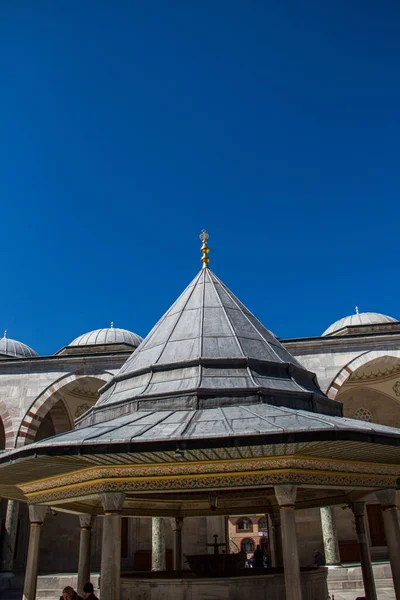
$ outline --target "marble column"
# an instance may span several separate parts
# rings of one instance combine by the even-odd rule
[[[120,584],[121,562],[121,516],[125,495],[124,493],[105,493],[100,495],[104,510],[103,527],[102,547],[100,581],[100,597],[109,600],[120,600]]]
[[[295,516],[295,503],[297,492],[297,486],[289,484],[275,486],[275,493],[280,509],[280,515],[282,535],[282,545],[286,596],[286,600],[302,600],[300,567],[298,553],[298,547]]]
[[[39,557],[39,551],[41,528],[47,512],[48,508],[47,506],[37,505],[29,505],[29,512],[30,526],[28,550],[26,565],[23,595],[23,600],[35,600],[36,594]]]
[[[269,516],[271,524],[271,550],[272,566],[276,568],[283,567],[282,544],[280,513],[271,513],[267,516]]]
[[[78,583],[77,581],[78,594],[83,597],[83,588],[86,583],[90,581],[91,569],[90,570],[91,548],[91,540],[94,517],[89,514],[79,515],[80,527],[80,544],[79,549],[78,572]]]
[[[165,546],[165,523],[163,517],[152,517],[152,571],[166,571]]]
[[[367,600],[377,600],[375,584],[373,573],[370,551],[368,539],[367,528],[365,520],[365,502],[356,502],[350,506],[355,518],[355,526],[359,545],[361,560],[361,565],[365,595]]]
[[[322,532],[323,536],[325,559],[327,565],[338,565],[341,563],[339,547],[337,536],[336,525],[333,509],[331,506],[325,506],[320,509]]]
[[[395,592],[396,600],[400,600],[400,565],[399,561],[400,555],[400,533],[399,518],[396,500],[396,489],[388,489],[380,491],[376,494],[381,504],[386,538],[388,549]]]
[[[16,539],[18,524],[19,502],[15,500],[8,500],[6,513],[1,552],[1,571],[11,572],[13,568]]]
[[[183,517],[175,517],[173,524],[174,538],[174,571],[182,571],[182,530],[184,522]]]

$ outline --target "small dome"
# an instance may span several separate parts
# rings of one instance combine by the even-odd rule
[[[21,342],[8,338],[7,337],[7,332],[5,332],[3,338],[0,339],[0,356],[9,356],[19,358],[26,358],[38,356],[38,354],[31,348],[25,344]]]
[[[322,336],[329,336],[347,327],[362,326],[374,325],[392,323],[396,323],[399,321],[392,317],[379,313],[369,312],[359,313],[358,310],[355,314],[342,318],[335,322],[323,332]]]
[[[108,345],[109,344],[124,344],[136,347],[140,344],[143,338],[136,334],[127,330],[118,328],[112,326],[110,327],[91,331],[80,336],[73,340],[68,346]]]

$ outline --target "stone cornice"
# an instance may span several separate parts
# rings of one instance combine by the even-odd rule
[[[86,367],[99,367],[99,365],[105,370],[114,368],[118,368],[125,363],[126,359],[131,355],[131,352],[118,352],[120,353],[101,354],[50,356],[42,356],[27,359],[23,358],[11,360],[0,361],[0,376],[12,373],[27,373],[31,374],[63,370],[70,371]]]
[[[332,352],[345,351],[349,352],[354,351],[361,351],[373,349],[377,350],[382,349],[400,349],[400,331],[391,333],[381,333],[332,337],[298,338],[279,340],[289,352],[298,353],[311,354],[316,353],[320,354]]]

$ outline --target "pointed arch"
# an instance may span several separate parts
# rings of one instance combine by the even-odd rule
[[[400,360],[400,350],[374,350],[372,351],[368,351],[360,355],[352,360],[340,370],[331,383],[327,390],[327,394],[331,399],[335,399],[339,391],[353,373],[359,368],[377,359],[388,357],[396,358]]]
[[[4,433],[4,448],[0,448],[0,450],[6,450],[14,448],[14,429],[11,417],[9,412],[7,406],[3,400],[0,400],[0,416],[1,422],[3,429],[2,433]]]
[[[54,382],[39,395],[32,404],[21,423],[16,438],[15,447],[19,447],[33,442],[44,417],[62,397],[61,390],[72,382],[87,378],[96,379],[104,383],[108,381],[112,375],[110,372],[94,369],[81,369],[73,373],[69,373]]]

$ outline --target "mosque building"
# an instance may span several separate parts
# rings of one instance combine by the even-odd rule
[[[140,392],[141,403],[148,402],[149,410],[169,410],[172,406],[162,399],[167,390],[187,390],[197,377],[205,390],[217,385],[225,390],[225,397],[218,391],[222,406],[229,407],[233,388],[241,394],[262,384],[270,389],[281,386],[278,393],[299,394],[297,409],[327,415],[338,415],[336,407],[341,403],[344,417],[358,420],[363,431],[378,435],[387,429],[376,426],[400,427],[400,322],[395,318],[379,313],[358,311],[335,322],[318,337],[278,339],[268,331],[268,344],[261,342],[261,329],[254,318],[210,271],[207,280],[198,279],[192,285],[192,291],[176,304],[181,319],[176,322],[170,309],[145,341],[136,333],[113,326],[84,333],[50,356],[40,356],[22,341],[13,340],[6,331],[0,342],[0,450],[15,453],[15,465],[29,455],[29,445],[34,443],[39,455],[46,439],[59,440],[65,449],[63,457],[54,456],[54,470],[47,464],[37,481],[68,475],[81,427],[108,427],[105,418],[121,418],[120,435],[127,430],[122,418],[130,411],[127,399]],[[251,512],[251,502],[239,500],[237,510],[208,513],[200,506],[184,530],[181,542],[183,555],[211,549],[215,533],[230,553],[244,550],[249,556],[260,542],[272,564],[277,561],[276,532],[279,528],[274,514],[263,510],[255,496]],[[295,510],[297,535],[302,541],[299,550],[300,566],[309,566],[317,549],[325,554],[327,562],[336,564],[361,560],[353,515],[345,499],[342,504],[336,500],[324,507],[320,500],[313,502],[311,496]],[[78,519],[80,499],[62,502],[55,498],[42,526],[38,573],[77,573],[82,529],[91,530],[91,571],[99,572],[102,559],[102,518]],[[1,569],[2,573],[23,573],[28,559],[29,517],[26,499],[11,489],[14,483],[3,480],[0,484],[2,528],[1,551]],[[121,534],[121,569],[127,571],[151,570],[155,523],[141,504],[136,504],[136,518],[122,515]],[[367,534],[372,560],[388,560],[388,547],[380,500],[371,492],[366,505]],[[278,368],[259,378],[249,367],[245,373],[238,364],[235,375],[221,370],[222,358],[232,352],[232,343],[239,343],[241,354],[257,362],[276,360],[290,365],[284,385],[277,382],[282,375]],[[177,524],[165,508],[165,568],[174,569]],[[188,420],[183,427],[195,435],[211,435],[208,424]],[[209,349],[210,363],[204,362],[199,357],[207,355],[205,345],[216,338],[208,337],[203,327],[218,331],[218,350]],[[203,308],[203,321],[199,320],[200,293],[208,289],[210,305],[220,308]],[[145,452],[151,455],[153,429],[162,428],[148,420]],[[257,330],[257,337],[249,339],[241,320],[243,312]],[[100,460],[94,453],[90,465],[114,465],[115,453]],[[351,462],[350,443],[343,442],[341,457]],[[203,241],[203,265],[208,273],[208,246]],[[188,412],[193,408],[188,394],[179,409]],[[162,430],[166,436],[175,430],[168,418]],[[202,331],[193,340],[185,333],[191,329]],[[176,456],[187,451],[178,444],[174,451]],[[221,435],[222,421],[213,435]],[[176,364],[164,372],[161,365]],[[270,404],[277,406],[270,391]],[[38,484],[28,493],[37,494]],[[176,324],[165,335],[171,321]],[[154,449],[154,461],[161,462]],[[161,400],[151,400],[159,392]],[[153,341],[158,334],[160,347]],[[131,424],[133,437],[136,425]],[[203,346],[198,350],[198,338]],[[305,406],[310,401],[314,408]]]

